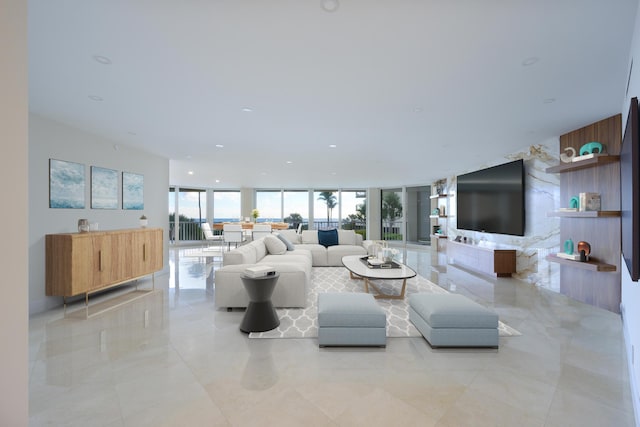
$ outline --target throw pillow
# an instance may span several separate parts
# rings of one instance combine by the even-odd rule
[[[269,254],[280,255],[284,254],[287,250],[287,246],[278,238],[272,235],[268,235],[263,238],[263,240]]]
[[[336,229],[330,230],[318,230],[318,243],[324,246],[327,247],[339,244],[338,239],[338,233]]]
[[[295,248],[293,244],[282,234],[278,233],[277,235],[276,233],[277,238],[281,240],[285,245],[287,249],[287,251],[291,251],[295,250]]]

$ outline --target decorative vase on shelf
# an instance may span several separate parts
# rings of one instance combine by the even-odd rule
[[[87,219],[79,219],[78,222],[78,232],[82,233],[87,232],[89,232],[90,228],[89,220]]]
[[[572,240],[573,239],[567,239],[564,243],[564,252],[569,255],[572,255],[574,252],[574,244]]]

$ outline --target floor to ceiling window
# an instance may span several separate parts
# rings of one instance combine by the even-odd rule
[[[256,208],[259,212],[259,217],[257,218],[257,222],[278,222],[282,221],[282,194],[281,190],[256,190]]]
[[[403,210],[402,189],[386,189],[381,191],[381,234],[383,240],[392,241],[402,241],[404,232],[403,221]]]
[[[183,188],[178,188],[178,193],[177,202],[175,197],[176,187],[169,188],[168,198],[169,208],[169,236],[171,241],[177,239],[182,241],[187,240],[201,240],[201,234],[200,224],[207,221],[206,212],[207,201],[206,190],[201,189]],[[180,231],[176,234],[176,229]]]
[[[362,190],[342,190],[340,193],[340,208],[341,228],[354,230],[366,239],[366,191]]]
[[[240,191],[232,190],[217,190],[213,192],[213,222],[219,223],[222,222],[238,222],[243,220],[241,212],[241,195]]]
[[[314,222],[313,227],[308,227],[315,229],[322,230],[326,229],[339,228],[339,222],[337,217],[339,204],[338,195],[338,190],[324,190],[322,191],[314,191],[314,201],[313,218]]]
[[[309,190],[283,190],[283,215],[284,221],[290,224],[290,228],[295,229],[301,224],[303,229],[308,229],[309,221]]]

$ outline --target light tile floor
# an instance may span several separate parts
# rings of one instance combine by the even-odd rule
[[[389,338],[387,348],[318,348],[316,339],[251,340],[237,329],[244,313],[215,310],[214,271],[220,266],[220,259],[188,256],[193,249],[170,249],[170,273],[156,276],[155,291],[143,295],[129,293],[131,286],[93,298],[88,319],[82,302],[31,317],[30,326],[30,425],[109,426],[242,426],[246,425],[311,426],[634,426],[620,316],[570,300],[561,295],[533,287],[515,280],[485,278],[451,267],[437,274],[432,271],[429,247],[424,250],[409,250],[405,255],[409,265],[445,288],[467,296],[495,309],[506,323],[522,332],[522,336],[501,338],[499,349],[433,349],[421,338]],[[139,285],[149,288],[149,279]],[[99,309],[113,307],[102,314]]]

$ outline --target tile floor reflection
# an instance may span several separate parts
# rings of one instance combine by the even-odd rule
[[[170,248],[169,274],[156,276],[155,290],[142,295],[129,286],[92,298],[92,310],[125,301],[119,306],[86,319],[83,301],[30,318],[30,425],[109,426],[181,426],[306,425],[365,426],[382,425],[459,426],[634,426],[620,316],[570,300],[563,296],[509,279],[487,279],[453,267],[432,268],[429,247],[407,251],[404,256],[410,266],[450,291],[460,293],[495,309],[503,322],[519,330],[523,336],[500,338],[500,349],[433,349],[421,338],[391,338],[386,348],[318,348],[316,339],[249,340],[238,328],[244,312],[214,309],[215,271],[221,264],[221,257],[202,256],[200,251],[188,248]],[[150,280],[139,282],[140,288],[150,288]]]

